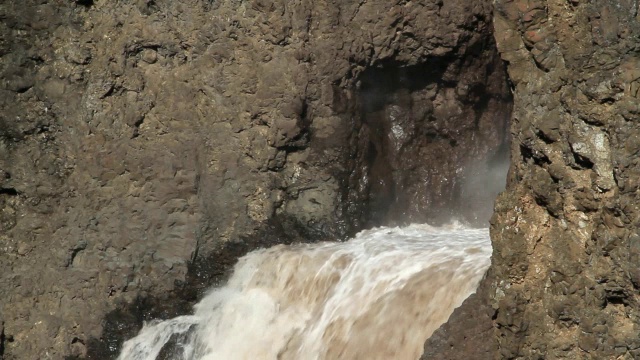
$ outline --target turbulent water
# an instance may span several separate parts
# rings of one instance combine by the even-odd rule
[[[362,232],[348,242],[285,246],[255,251],[240,259],[227,285],[213,290],[195,307],[194,315],[182,316],[170,320],[146,323],[138,336],[126,342],[119,360],[155,359],[169,340],[174,343],[171,358],[204,360],[265,359],[299,360],[310,359],[418,359],[424,342],[476,288],[479,281],[488,267],[491,250],[488,229],[469,229],[457,225],[438,228],[425,225],[413,225],[403,228],[379,228]]]

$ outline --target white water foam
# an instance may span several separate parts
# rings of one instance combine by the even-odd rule
[[[471,229],[456,225],[438,228],[425,225],[413,225],[403,228],[378,228],[361,232],[350,241],[288,246],[281,245],[253,252],[240,259],[227,285],[213,290],[196,305],[194,315],[146,323],[139,335],[124,344],[119,360],[151,360],[156,358],[167,341],[173,338],[172,359],[219,360],[251,359],[280,360],[333,359],[415,359],[420,356],[424,342],[475,289],[490,263],[491,246],[488,229]]]

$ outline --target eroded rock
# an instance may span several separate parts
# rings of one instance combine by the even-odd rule
[[[0,194],[1,212],[0,311],[4,324],[1,347],[7,359],[83,357],[104,359],[114,356],[122,339],[136,332],[144,318],[172,316],[186,311],[204,289],[221,279],[237,257],[257,247],[284,242],[342,238],[365,226],[391,222],[432,220],[451,201],[460,209],[470,188],[462,180],[487,171],[483,166],[468,173],[457,165],[505,150],[505,129],[511,104],[504,71],[491,37],[491,7],[488,1],[367,1],[328,2],[264,0],[246,1],[77,1],[54,5],[36,1],[12,2],[2,7],[0,117]]]
[[[640,323],[635,248],[638,207],[636,179],[638,172],[634,143],[638,133],[637,114],[628,104],[637,102],[636,75],[638,26],[636,2],[603,1],[599,2],[542,0],[538,1],[495,1],[495,28],[498,47],[515,87],[512,126],[512,171],[506,192],[498,197],[492,224],[494,252],[491,269],[478,292],[480,298],[466,303],[425,347],[425,359],[437,348],[439,358],[455,358],[456,352],[442,346],[443,342],[455,343],[468,340],[491,350],[482,358],[530,359],[603,359],[607,358],[632,359],[640,357],[637,332]],[[492,305],[492,327],[479,339],[464,329],[473,329],[473,318],[467,315],[479,303]]]

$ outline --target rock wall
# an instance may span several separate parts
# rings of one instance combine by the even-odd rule
[[[511,127],[512,168],[507,191],[498,197],[492,223],[493,255],[491,268],[476,297],[469,300],[425,346],[425,359],[459,358],[460,354],[448,346],[463,341],[477,346],[484,358],[521,359],[640,359],[640,305],[638,296],[640,248],[638,197],[638,115],[639,63],[638,42],[640,27],[637,1],[500,1],[495,2],[495,34],[501,56],[508,64],[509,75],[514,87],[514,111]],[[465,329],[485,329],[481,336]]]
[[[471,208],[465,216],[472,220],[484,216],[481,198],[475,208],[460,200],[471,191],[464,180],[487,169],[478,159],[496,155],[505,145],[505,132],[511,101],[504,71],[493,42],[489,1],[315,1],[95,0],[57,1],[25,0],[0,3],[0,249],[0,356],[8,359],[113,358],[123,337],[131,336],[145,319],[185,312],[205,287],[220,280],[237,257],[255,247],[284,242],[342,238],[364,226],[407,220],[426,220],[457,207]],[[482,164],[481,169],[463,166],[469,162]]]

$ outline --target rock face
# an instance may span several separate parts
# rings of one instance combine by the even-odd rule
[[[511,107],[505,72],[492,40],[491,7],[488,1],[280,1],[264,0],[114,1],[92,0],[57,2],[26,0],[0,4],[0,266],[0,356],[8,359],[113,358],[123,337],[132,336],[144,318],[186,311],[201,289],[220,279],[236,258],[252,248],[282,242],[342,238],[364,226],[405,221],[439,220],[457,209],[470,221],[487,216],[482,199],[468,201],[477,186],[472,180],[499,160]],[[619,141],[605,136],[603,142],[572,142],[578,168],[592,162],[592,169],[572,169],[563,179],[598,173],[609,197],[614,186],[597,144],[606,148]],[[587,125],[574,131],[579,140],[589,133],[596,139],[602,126]],[[544,211],[532,203],[521,211]],[[538,152],[523,152],[534,162]],[[545,199],[547,204],[558,204],[558,197]],[[521,168],[514,176],[527,177]],[[613,306],[624,309],[622,299]]]
[[[425,359],[461,358],[448,345],[466,341],[475,343],[487,359],[633,359],[640,358],[640,305],[638,296],[640,252],[638,193],[640,166],[637,160],[639,145],[638,71],[640,65],[638,7],[635,1],[499,1],[495,3],[496,40],[502,57],[508,64],[508,71],[515,88],[514,99],[515,105],[511,128],[512,141],[512,167],[507,191],[498,198],[492,223],[494,251],[491,268],[475,299],[466,303],[425,346]],[[480,321],[490,324],[482,338],[464,329],[473,329]]]

